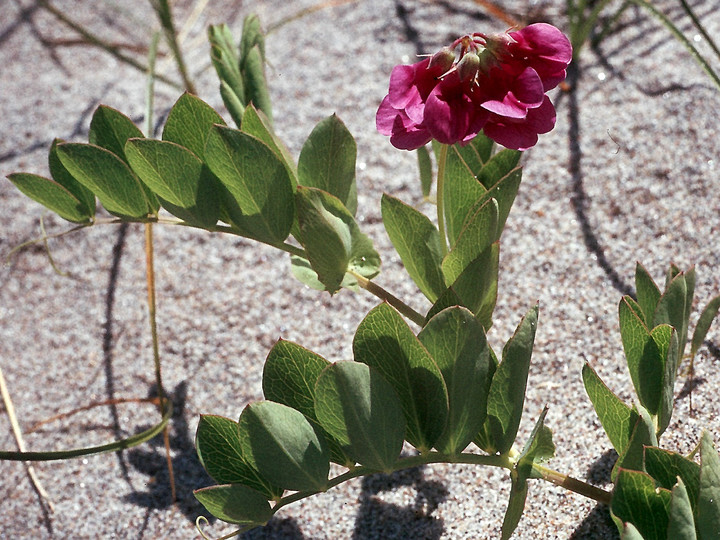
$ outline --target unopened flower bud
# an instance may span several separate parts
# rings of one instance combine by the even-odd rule
[[[428,65],[428,69],[437,68],[442,74],[450,70],[455,60],[455,54],[449,47],[445,47],[432,56]]]
[[[501,34],[494,34],[485,37],[486,43],[485,47],[494,57],[501,61],[506,56],[510,55],[509,46],[515,42],[511,36],[505,32]]]
[[[477,75],[480,65],[480,59],[476,53],[466,53],[457,64],[457,71],[461,81],[473,80]]]

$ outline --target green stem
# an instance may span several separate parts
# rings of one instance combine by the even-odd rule
[[[162,375],[156,319],[156,290],[155,285],[154,260],[153,223],[145,223],[145,230],[146,269],[148,304],[156,384],[158,390],[160,416],[164,414],[165,394],[162,382]],[[151,41],[148,62],[148,72],[146,92],[146,103],[145,130],[147,137],[151,137],[152,133],[154,104],[155,65],[159,38],[159,34],[155,32]],[[171,490],[171,498],[173,503],[177,501],[174,473],[170,449],[169,431],[167,425],[163,430],[163,435],[169,479]]]
[[[667,29],[683,44],[693,57],[712,79],[715,84],[720,88],[720,77],[712,68],[705,59],[693,45],[680,29],[675,26],[671,20],[654,6],[646,0],[627,0],[634,4],[647,9],[666,26]]]
[[[449,146],[441,143],[438,161],[437,184],[437,193],[436,197],[438,229],[440,234],[441,240],[442,253],[443,257],[447,254],[447,238],[445,226],[444,211],[444,180],[447,155]]]
[[[194,84],[190,78],[187,70],[184,58],[177,39],[177,33],[174,26],[171,9],[168,0],[151,0],[151,4],[155,10],[163,30],[167,42],[173,54],[185,88],[190,93],[197,94]]]
[[[603,0],[596,3],[590,14],[584,18],[584,13],[586,6],[586,2],[580,2],[575,9],[575,19],[571,29],[571,41],[573,48],[573,58],[577,58],[583,45],[588,38],[593,28],[597,25],[597,21],[601,12],[609,2],[611,0]]]
[[[392,306],[396,309],[403,315],[422,328],[425,323],[425,317],[416,311],[401,300],[393,295],[388,291],[365,277],[352,271],[347,272],[357,280],[359,286]]]
[[[482,465],[512,470],[514,464],[507,455],[484,455],[469,453],[462,453],[455,455],[450,455],[437,452],[427,452],[427,453],[400,459],[391,467],[387,470],[382,472],[387,474],[419,466],[437,463],[456,463]],[[548,468],[533,463],[533,469],[539,474],[542,479],[604,504],[610,505],[611,493]],[[354,478],[380,472],[363,466],[357,466],[329,480],[325,491]],[[275,513],[282,507],[309,497],[320,492],[318,491],[303,491],[293,493],[280,499],[273,509]]]
[[[707,31],[701,23],[699,19],[689,5],[686,0],[680,0],[681,5],[688,16],[692,21],[694,25],[712,49],[717,57],[720,58],[720,49]]]
[[[610,505],[612,497],[611,493],[597,487],[581,481],[557,471],[541,466],[537,464],[533,464],[533,469],[540,474],[542,479],[601,503]]]

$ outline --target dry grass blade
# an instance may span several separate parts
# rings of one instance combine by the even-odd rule
[[[26,449],[20,428],[2,370],[0,367],[0,393],[7,413],[9,418],[14,437],[16,441],[19,452],[25,452]],[[34,469],[30,464],[24,462],[28,476],[42,503],[46,504],[50,511],[54,511],[54,507],[47,493],[38,479]]]

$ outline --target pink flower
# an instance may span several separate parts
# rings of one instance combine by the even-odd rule
[[[515,32],[492,36],[477,34],[463,37],[432,57],[412,65],[396,66],[391,74],[389,92],[379,107],[376,117],[377,131],[390,136],[391,144],[402,149],[415,149],[434,139],[444,144],[467,143],[481,131],[505,147],[524,150],[536,144],[538,135],[550,131],[555,124],[555,109],[545,94],[565,78],[572,51],[569,41],[559,30],[548,24],[538,23]],[[458,48],[460,52],[457,61],[453,51]]]
[[[536,71],[543,82],[544,90],[549,91],[566,78],[566,69],[572,58],[572,48],[568,39],[554,26],[544,23],[537,23],[528,26],[519,31],[508,33],[512,40],[508,47],[509,51],[512,56]]]

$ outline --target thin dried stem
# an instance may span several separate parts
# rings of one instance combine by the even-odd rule
[[[11,426],[19,452],[25,452],[26,449],[22,434],[4,376],[0,367],[0,392]],[[54,512],[54,507],[50,499],[48,494],[38,479],[34,469],[30,464],[24,462],[28,476],[42,503],[46,504],[50,511]]]

